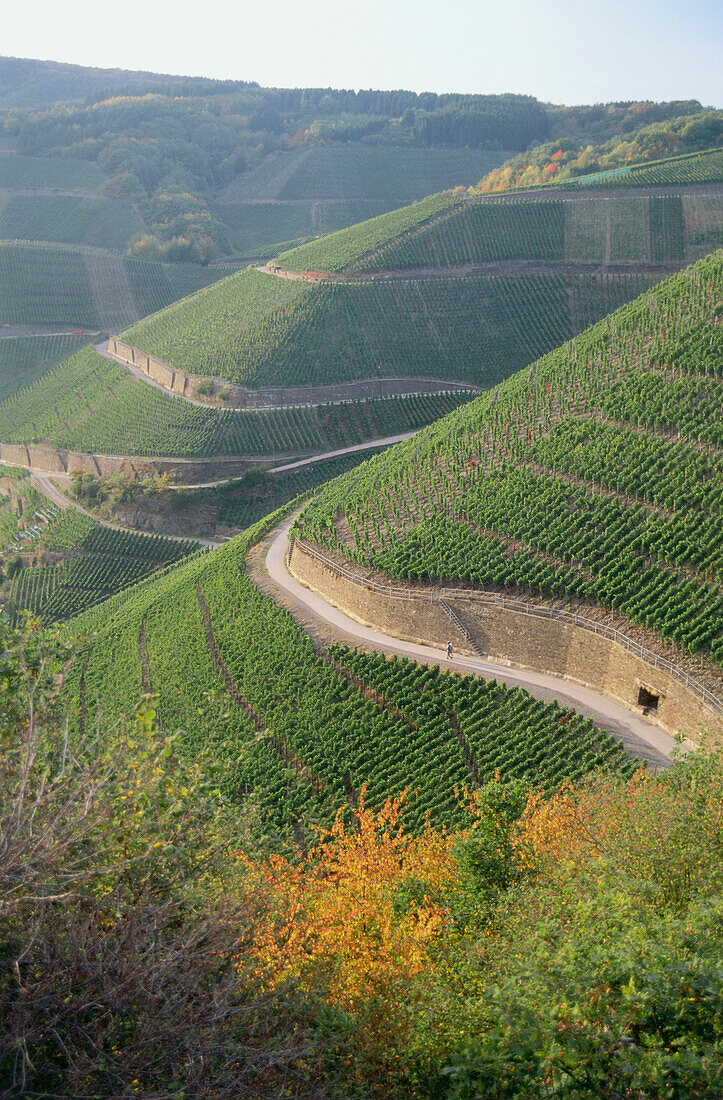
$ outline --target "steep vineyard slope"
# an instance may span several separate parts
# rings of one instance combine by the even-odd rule
[[[193,540],[176,540],[112,528],[97,523],[91,518],[70,508],[63,511],[44,501],[40,510],[44,525],[37,523],[26,532],[33,540],[17,538],[14,551],[27,550],[29,545],[39,552],[44,564],[29,564],[21,569],[7,585],[3,608],[16,622],[25,610],[39,616],[47,623],[64,620],[104,600],[157,570],[180,560],[199,549]]]
[[[535,601],[554,610],[565,608],[609,624],[677,662],[723,697],[723,597],[720,572],[723,463],[721,404],[723,397],[723,253],[718,252],[666,281],[434,427],[330,484],[305,510],[298,523],[299,534],[331,554],[397,579],[460,585]]]
[[[471,275],[462,277],[373,280],[329,284],[283,279],[249,269],[124,331],[122,340],[177,370],[215,377],[250,387],[327,386],[354,380],[399,379],[399,392],[405,392],[403,379],[430,378],[490,386],[639,293],[661,276],[650,273],[611,276],[548,274],[508,276]]]
[[[224,277],[230,269],[211,265],[204,267],[199,264],[169,264],[125,258],[106,250],[43,242],[0,240],[0,325],[25,326],[61,325],[92,328],[108,331],[136,320]]]
[[[609,264],[682,263],[716,247],[723,227],[723,151],[716,151],[584,177],[561,184],[498,195],[443,194],[280,254],[277,262],[283,269],[324,272],[368,272],[452,266],[516,259]]]
[[[248,412],[199,407],[134,378],[125,367],[105,357],[89,346],[71,356],[36,381],[0,403],[0,444],[37,445],[78,452],[114,456],[165,456],[175,458],[247,457],[254,458],[319,453],[418,428],[434,420],[470,397],[465,392],[382,399],[338,405]],[[21,454],[5,460],[26,463]]]
[[[142,691],[153,691],[163,731],[179,731],[181,750],[216,768],[225,792],[255,811],[256,826],[275,844],[308,839],[307,824],[330,821],[337,808],[357,805],[364,784],[369,805],[380,806],[388,795],[410,788],[404,823],[421,830],[427,811],[435,823],[452,825],[462,820],[457,790],[486,781],[498,769],[503,776],[525,776],[550,791],[566,776],[580,777],[598,766],[628,773],[636,764],[626,758],[621,745],[586,721],[554,704],[539,703],[524,692],[468,677],[450,676],[408,661],[352,652],[340,645],[320,654],[295,621],[257,588],[245,571],[247,554],[254,541],[280,517],[274,515],[224,547],[149,580],[69,623],[68,632],[88,638],[66,681],[65,697],[77,724],[89,721],[97,706],[107,718],[122,713]]]

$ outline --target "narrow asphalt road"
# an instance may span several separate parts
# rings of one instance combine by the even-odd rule
[[[278,590],[306,613],[332,626],[339,636],[339,640],[351,645],[363,643],[386,653],[397,653],[426,664],[436,664],[489,679],[494,678],[511,686],[521,686],[533,696],[546,702],[555,701],[574,709],[623,742],[627,750],[659,767],[666,767],[675,744],[673,737],[620,704],[595,691],[559,677],[526,670],[513,669],[487,661],[466,656],[455,657],[451,662],[447,660],[444,650],[403,641],[355,621],[291,576],[286,567],[286,555],[289,529],[295,517],[291,517],[272,533],[264,561],[268,575]]]

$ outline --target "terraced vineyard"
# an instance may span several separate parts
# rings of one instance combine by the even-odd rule
[[[212,213],[226,228],[233,247],[238,255],[247,260],[260,259],[267,260],[280,251],[377,216],[389,210],[389,204],[376,199],[348,199],[316,200],[227,202],[215,204]]]
[[[57,514],[40,534],[35,544],[64,554],[63,560],[51,565],[40,565],[23,568],[10,585],[6,600],[6,609],[15,622],[26,609],[49,623],[69,618],[135,583],[158,569],[183,559],[199,548],[194,541],[172,540],[155,535],[145,535],[104,527],[72,508],[61,512]]]
[[[723,253],[719,252],[663,283],[410,442],[395,447],[327,486],[303,512],[298,531],[330,550],[393,577],[456,583],[570,605],[592,613],[601,608],[685,653],[701,658],[703,669],[723,665],[720,507],[723,488],[723,455],[721,448]]]
[[[254,412],[241,412],[198,407],[133,378],[125,367],[100,355],[94,348],[85,348],[0,405],[0,440],[6,443],[45,444],[82,452],[177,457],[292,455],[332,450],[422,427],[468,399],[468,393],[449,393],[386,398],[348,404]]]
[[[697,258],[701,230],[694,226],[702,216],[707,234],[723,231],[723,186],[714,180],[711,194],[681,193],[614,192],[601,203],[599,195],[575,194],[582,181],[577,179],[575,187],[563,191],[551,187],[526,194],[512,191],[507,195],[481,197],[435,196],[419,204],[327,237],[280,254],[278,263],[283,269],[362,273],[450,267],[511,260],[566,261],[576,263],[621,264],[674,263]],[[698,162],[685,159],[684,166]]]
[[[272,517],[211,555],[197,558],[73,621],[68,630],[94,636],[75,662],[66,686],[66,697],[78,717],[97,706],[112,716],[149,685],[157,694],[159,716],[165,731],[180,729],[184,753],[220,764],[221,783],[228,796],[256,807],[261,828],[279,846],[314,822],[328,823],[338,806],[355,805],[364,783],[369,804],[379,807],[388,795],[411,788],[404,823],[416,830],[423,829],[426,811],[434,824],[459,824],[462,815],[455,789],[485,781],[498,768],[502,775],[528,778],[551,790],[566,776],[580,777],[596,766],[629,773],[633,766],[617,742],[555,705],[535,702],[525,692],[417,666],[411,662],[355,653],[338,646],[318,657],[304,632],[244,575],[244,562],[249,544],[276,518]]]
[[[122,339],[178,369],[251,385],[299,386],[390,377],[429,377],[485,385],[494,384],[640,292],[658,278],[651,274],[613,275],[569,275],[555,274],[365,281],[323,284],[277,278],[248,269],[133,326],[124,333]]]
[[[108,331],[127,324],[221,278],[228,273],[228,269],[192,264],[166,264],[122,258],[109,252],[59,244],[24,241],[0,241],[0,267],[4,271],[0,286],[0,325],[40,325],[57,324]]]

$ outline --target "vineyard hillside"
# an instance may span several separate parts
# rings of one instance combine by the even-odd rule
[[[45,242],[0,240],[0,326],[48,326],[55,325],[111,332],[227,276],[229,267],[183,263],[170,264],[124,257],[110,250]]]
[[[17,624],[25,612],[41,617],[46,624],[64,620],[104,600],[157,570],[177,562],[200,549],[194,540],[166,538],[102,525],[89,516],[70,507],[64,509],[40,494],[26,471],[0,466],[0,562],[2,573],[0,604],[12,623]]]
[[[297,524],[298,535],[338,561],[408,583],[454,585],[522,599],[554,612],[566,609],[616,629],[684,668],[723,699],[723,593],[721,589],[721,494],[723,483],[723,252],[719,251],[668,279],[433,427],[329,484],[305,509]]]
[[[696,259],[719,246],[723,229],[723,150],[583,177],[558,185],[497,195],[466,194],[462,191],[444,193],[280,254],[276,262],[281,268],[297,271],[361,273],[456,267],[504,261],[527,260],[605,265],[679,264]]]
[[[398,392],[405,392],[404,379],[427,378],[488,386],[496,383],[648,288],[661,277],[660,269],[643,268],[629,272],[604,273],[569,270],[521,274],[480,273],[326,282],[286,279],[250,268],[129,328],[121,335],[124,341],[175,370],[222,379],[249,387],[330,386],[357,380],[399,379]]]
[[[247,411],[201,407],[134,378],[124,366],[103,356],[92,347],[85,347],[0,404],[0,443],[43,446],[76,452],[116,456],[138,456],[205,459],[217,457],[263,459],[327,452],[423,427],[470,398],[464,391],[383,398],[340,404]]]
[[[528,778],[552,792],[563,778],[580,778],[596,768],[628,775],[636,765],[617,740],[555,704],[538,702],[523,691],[470,677],[451,676],[404,659],[359,653],[337,644],[320,652],[293,618],[257,587],[247,572],[249,552],[261,535],[281,517],[275,513],[218,551],[192,559],[115,597],[67,624],[67,634],[86,640],[65,682],[65,700],[75,724],[82,726],[98,708],[108,718],[123,712],[128,700],[150,691],[164,732],[177,733],[180,752],[204,765],[213,766],[224,793],[249,811],[258,829],[275,848],[309,840],[311,825],[329,824],[337,810],[357,805],[365,785],[367,805],[381,807],[387,797],[411,789],[403,817],[409,829],[423,830],[427,812],[435,824],[458,825],[464,820],[457,793],[465,785],[473,788],[494,776]]]
[[[212,206],[213,215],[225,226],[233,249],[242,257],[265,259],[290,245],[328,234],[415,201],[446,188],[469,185],[505,159],[506,153],[481,149],[453,149],[374,146],[355,144],[314,146],[291,152],[278,152],[266,158],[259,166],[234,180]]]

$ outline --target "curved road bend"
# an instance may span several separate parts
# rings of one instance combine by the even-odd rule
[[[536,698],[547,702],[556,701],[575,710],[622,741],[628,751],[660,767],[666,767],[675,742],[672,736],[620,704],[597,692],[557,676],[508,667],[466,656],[454,657],[451,663],[446,659],[444,650],[401,640],[356,622],[291,576],[286,567],[286,553],[292,517],[272,533],[264,561],[269,576],[277,588],[295,604],[334,629],[342,642],[351,645],[365,643],[382,652],[400,654],[426,664],[434,664],[504,682],[509,686],[521,686]]]

